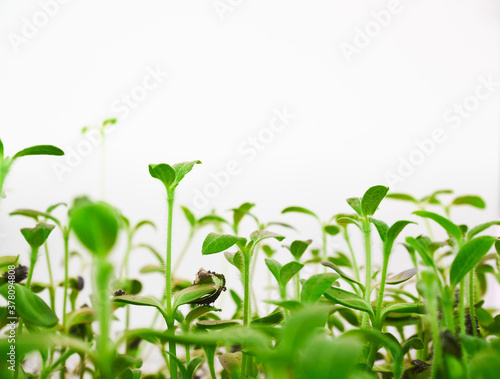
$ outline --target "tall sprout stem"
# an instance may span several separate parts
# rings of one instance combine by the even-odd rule
[[[110,276],[114,267],[108,262],[104,256],[98,256],[95,260],[95,266],[96,272],[94,276],[94,291],[96,291],[98,316],[100,331],[100,335],[98,347],[100,364],[99,367],[101,377],[106,378],[111,377],[111,366],[109,363],[112,357],[111,346],[109,341],[110,323],[110,304],[108,291],[110,283]]]
[[[51,309],[55,311],[55,290],[53,277],[50,258],[48,246],[47,241],[44,246],[45,253],[49,278],[49,286],[50,284],[49,291],[50,297]]]
[[[68,294],[69,280],[69,230],[63,230],[64,248],[64,284],[63,307],[63,327],[66,327],[66,314]]]
[[[166,307],[168,318],[167,324],[168,330],[174,332],[174,324],[175,322],[172,305],[172,273],[171,269],[172,257],[172,232],[173,216],[174,200],[175,196],[173,191],[167,191],[168,216],[167,223],[167,240],[165,272],[166,282],[165,296],[166,298]],[[174,359],[170,359],[170,370],[171,378],[177,378],[177,366]],[[176,343],[173,341],[169,341],[169,351],[172,356],[176,356]]]
[[[477,327],[475,314],[475,310],[474,289],[474,268],[469,274],[469,297],[470,315],[472,327],[473,335],[475,337],[477,337]]]
[[[435,295],[433,286],[426,285],[425,290],[426,294],[427,306],[432,335],[434,356],[432,368],[432,379],[438,378],[438,371],[442,366],[442,353],[440,340],[439,335],[438,313],[437,311]]]
[[[244,254],[244,259],[245,263],[244,268],[244,294],[243,324],[246,328],[249,326],[251,317],[250,290],[250,280],[249,282],[250,275],[251,251],[245,251]],[[244,353],[243,352],[242,361],[242,373],[241,377],[246,379],[248,372],[248,367],[251,366],[251,357]]]
[[[194,226],[191,230],[187,240],[186,241],[176,261],[172,270],[172,275],[176,276],[175,275],[185,257],[188,250],[194,237],[195,231],[195,230]]]
[[[38,248],[34,247],[32,247],[31,250],[31,257],[30,266],[29,270],[26,284],[26,288],[30,289],[33,274],[37,259],[38,252]]]
[[[349,250],[351,255],[352,262],[356,280],[359,282],[360,280],[360,276],[359,269],[351,242],[350,241],[350,237],[347,230],[347,227],[344,227],[343,234]]]
[[[366,256],[365,261],[365,269],[366,273],[365,280],[365,301],[370,303],[371,287],[371,234],[370,223],[368,220],[364,220],[362,224],[363,233],[364,237],[365,251]],[[368,325],[368,316],[366,312],[364,312],[362,318],[362,323],[361,327],[365,329]]]

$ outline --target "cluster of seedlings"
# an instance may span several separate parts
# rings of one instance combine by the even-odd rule
[[[0,377],[5,378],[203,378],[426,378],[497,378],[500,374],[500,314],[498,308],[488,308],[483,300],[488,288],[500,282],[500,244],[494,232],[500,221],[487,222],[473,227],[454,223],[450,215],[452,208],[465,205],[483,209],[486,203],[478,196],[452,197],[451,191],[438,191],[419,200],[407,194],[389,193],[386,186],[372,186],[360,197],[348,198],[344,212],[322,221],[312,210],[297,206],[287,207],[282,214],[297,213],[317,222],[323,239],[315,244],[308,240],[283,241],[290,254],[288,263],[276,261],[277,241],[285,240],[286,230],[297,227],[281,222],[261,223],[252,211],[254,204],[246,203],[231,210],[231,217],[223,217],[213,212],[198,219],[187,207],[180,207],[191,229],[182,251],[171,251],[175,193],[182,179],[201,161],[174,164],[149,164],[150,175],[164,185],[168,212],[165,255],[149,244],[136,242],[135,233],[143,227],[156,227],[151,221],[130,222],[119,210],[105,202],[79,197],[69,206],[63,203],[52,205],[45,210],[19,209],[11,212],[12,217],[24,217],[28,226],[20,234],[27,243],[20,251],[30,249],[29,267],[24,253],[0,256],[0,294],[5,300],[0,308],[0,320],[3,336],[0,340]],[[200,249],[202,255],[222,254],[241,276],[241,283],[227,283],[223,274],[200,269],[192,283],[174,275],[198,232],[211,228]],[[129,276],[129,258],[136,249],[150,252],[158,263],[142,267],[141,274],[163,273],[164,291],[156,296],[141,296],[142,282]],[[92,291],[88,305],[78,299],[84,285],[82,277],[69,277],[69,266],[78,256],[71,246],[77,239],[91,258]],[[417,222],[402,220],[389,225],[374,216],[385,198],[414,204]],[[13,163],[23,157],[33,155],[64,155],[60,149],[50,145],[34,146],[7,157],[0,140],[0,192]],[[262,315],[252,283],[256,263],[265,258],[270,286],[266,302],[272,311]],[[404,245],[408,269],[396,274],[388,274],[391,254],[396,244]],[[138,306],[152,307],[155,313],[148,328],[130,328],[130,319]],[[237,309],[231,319],[222,319],[215,302],[226,286]],[[55,278],[51,257],[51,247],[60,243],[64,252],[63,276]],[[123,264],[117,268],[110,264],[109,257],[121,232],[128,241],[121,254]],[[164,360],[156,373],[143,362],[150,347],[157,348]],[[39,255],[44,253],[49,275],[48,283],[33,281]],[[240,223],[244,218],[255,221],[256,230],[248,236],[241,236]],[[374,243],[382,247],[382,266],[371,264]],[[327,239],[344,240],[345,253],[328,249]],[[351,237],[362,238],[363,251],[354,251]],[[316,274],[304,276],[305,266],[315,267]],[[110,333],[113,322],[123,326],[119,333]],[[435,239],[434,234],[439,228],[447,238]],[[55,228],[63,238],[58,242],[51,234]],[[118,318],[115,314],[118,308],[125,308]]]

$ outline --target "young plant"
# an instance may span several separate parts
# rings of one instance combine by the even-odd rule
[[[99,365],[98,370],[100,377],[109,378],[112,374],[110,362],[114,359],[115,347],[110,343],[109,336],[111,313],[109,295],[113,266],[108,260],[108,256],[113,248],[117,239],[120,228],[120,219],[119,214],[110,204],[99,202],[92,202],[87,199],[77,199],[70,213],[70,228],[75,234],[79,240],[92,254],[93,258],[94,300],[100,328],[100,334],[97,347],[99,356]]]
[[[281,213],[283,214],[288,213],[300,213],[305,214],[311,216],[316,219],[321,229],[322,241],[323,260],[326,261],[327,259],[327,235],[333,236],[339,233],[340,231],[339,227],[335,225],[330,224],[331,219],[329,222],[320,221],[322,220],[313,212],[308,209],[302,207],[294,206],[285,208]]]
[[[18,152],[11,157],[5,155],[4,150],[4,146],[0,138],[0,200],[3,196],[3,187],[7,176],[12,166],[19,158],[27,156],[40,155],[46,155],[61,156],[65,153],[60,149],[54,146],[50,145],[39,145],[30,147],[22,150]]]
[[[158,164],[149,164],[149,172],[152,177],[161,181],[165,187],[167,195],[167,205],[168,209],[167,224],[167,241],[165,265],[165,274],[166,284],[165,297],[168,320],[167,325],[169,330],[174,331],[174,316],[172,304],[172,271],[171,267],[172,261],[172,231],[175,191],[178,185],[185,175],[191,171],[195,164],[201,164],[201,161],[193,161],[189,162],[179,163],[172,166],[164,163]],[[177,377],[177,372],[175,360],[171,360],[170,365],[170,370],[172,378]],[[169,342],[169,351],[172,356],[176,356],[176,347],[175,342]]]
[[[116,124],[117,120],[116,118],[111,118],[103,121],[99,127],[90,127],[86,126],[81,129],[83,134],[87,133],[92,130],[97,130],[99,136],[100,142],[100,154],[101,152],[100,164],[101,168],[100,173],[100,198],[103,202],[105,200],[106,190],[106,154],[105,137],[108,132],[110,127]]]
[[[371,266],[371,223],[373,222],[372,217],[378,208],[379,205],[386,195],[389,189],[384,186],[375,186],[368,189],[365,193],[362,198],[353,198],[347,199],[348,203],[355,212],[357,213],[358,217],[345,217],[337,221],[340,221],[347,218],[346,222],[351,222],[358,226],[362,232],[364,237],[365,253],[365,297],[364,299],[366,303],[370,303],[372,277]],[[367,327],[368,321],[367,314],[365,313],[362,320],[362,327]]]
[[[242,273],[242,278],[244,286],[244,293],[243,326],[250,326],[251,315],[250,280],[250,267],[253,255],[260,242],[266,239],[273,238],[282,241],[285,237],[275,233],[266,231],[258,230],[251,234],[248,243],[246,239],[241,237],[214,233],[210,233],[203,242],[202,255],[209,255],[222,252],[237,244],[238,250],[233,259],[237,259],[237,263],[235,263]],[[242,370],[241,375],[244,379],[252,369],[252,358],[246,354],[243,354],[242,361]]]

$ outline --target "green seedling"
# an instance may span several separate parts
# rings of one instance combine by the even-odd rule
[[[99,127],[92,127],[86,126],[82,128],[81,133],[85,134],[92,130],[97,130],[100,140],[100,156],[101,154],[100,163],[101,168],[100,173],[100,196],[101,200],[105,200],[106,188],[106,154],[105,137],[109,130],[109,128],[117,123],[117,118],[111,118],[103,121]]]
[[[174,327],[174,313],[172,305],[172,290],[171,286],[172,280],[172,250],[172,234],[173,214],[175,195],[175,191],[178,185],[188,172],[189,173],[196,164],[201,164],[201,161],[193,161],[189,162],[179,163],[172,166],[164,163],[158,164],[149,164],[149,172],[152,177],[161,181],[166,190],[167,196],[167,205],[168,209],[167,224],[167,241],[165,265],[165,276],[166,282],[165,297],[168,319],[167,326],[172,331]],[[175,361],[170,361],[170,370],[172,378],[177,376],[177,371]],[[169,342],[169,350],[170,356],[176,356],[176,351],[175,342]]]
[[[46,155],[61,156],[65,153],[60,149],[54,146],[50,145],[39,145],[30,147],[22,150],[18,152],[11,157],[5,155],[4,150],[4,145],[0,139],[0,200],[3,196],[3,192],[2,192],[6,178],[12,166],[18,159],[26,156],[41,155]]]

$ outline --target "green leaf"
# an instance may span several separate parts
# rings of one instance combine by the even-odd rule
[[[283,320],[284,320],[285,316],[282,310],[278,307],[273,312],[266,316],[254,319],[251,322],[251,326],[255,327],[256,326],[272,326],[280,324]]]
[[[43,245],[50,234],[55,227],[56,226],[44,223],[39,223],[33,228],[25,228],[21,229],[21,232],[28,243],[31,247],[36,249]]]
[[[273,232],[262,230],[258,230],[253,232],[250,236],[250,240],[254,242],[254,245],[256,245],[263,240],[271,238],[273,238],[279,241],[282,241],[285,237],[279,234]]]
[[[326,290],[328,290],[339,277],[339,275],[334,273],[325,273],[311,276],[305,281],[302,287],[301,296],[301,301],[306,304],[313,304],[317,302],[321,297]]]
[[[365,290],[365,286],[361,283],[343,272],[338,266],[331,262],[327,261],[321,263],[323,266],[328,267],[332,269],[337,272],[340,276],[340,277],[349,282],[358,285],[362,290],[364,294]]]
[[[142,220],[136,224],[134,228],[134,232],[135,232],[144,226],[148,225],[152,227],[155,231],[156,230],[156,226],[152,221],[146,220]]]
[[[407,237],[406,240],[407,242],[410,246],[412,248],[418,253],[420,257],[423,261],[426,266],[432,267],[436,267],[433,259],[428,249],[428,246],[425,245],[421,238],[416,239],[412,237]]]
[[[382,333],[376,330],[371,329],[354,329],[356,330],[351,330],[343,334],[340,338],[350,338],[356,336],[360,337],[375,348],[381,345],[388,351],[390,351],[394,361],[393,370],[394,378],[400,378],[403,370],[403,358],[402,349],[399,343],[395,337],[388,333]]]
[[[205,224],[212,223],[216,225],[217,225],[220,223],[225,224],[229,224],[228,221],[221,217],[216,215],[207,215],[202,217],[198,220],[198,224],[202,225]]]
[[[112,249],[117,239],[119,230],[120,223],[118,214],[116,210],[108,204],[100,202],[85,202],[85,204],[76,204],[71,211],[70,220],[70,225],[73,230],[80,241],[89,251],[96,255],[107,255]]]
[[[181,379],[189,379],[188,376],[187,370],[182,361],[177,357],[169,351],[165,350],[165,351],[170,357],[170,359],[176,362],[177,368],[179,370],[181,377]]]
[[[388,284],[393,285],[402,283],[410,279],[414,276],[415,276],[418,270],[417,268],[412,268],[387,278],[386,280],[386,284]]]
[[[416,337],[412,337],[405,341],[405,342],[402,348],[402,352],[403,356],[407,354],[408,353],[410,349],[421,350],[424,348],[424,344],[420,338]]]
[[[191,227],[194,227],[196,224],[196,219],[192,212],[186,207],[185,206],[181,206],[181,208],[185,216]]]
[[[384,255],[385,253],[388,257],[389,256],[392,250],[393,245],[396,239],[405,227],[410,224],[415,224],[414,222],[402,220],[394,223],[389,229],[387,233],[387,238],[384,244]]]
[[[446,218],[442,216],[432,212],[424,211],[415,211],[414,214],[418,216],[431,219],[436,222],[440,225],[447,231],[449,235],[453,237],[458,241],[460,241],[462,237],[462,234],[459,227],[455,224]]]
[[[405,313],[414,314],[425,314],[425,310],[424,306],[420,304],[402,303],[398,303],[389,305],[382,309],[381,320],[384,320],[389,313],[400,313],[407,314]]]
[[[204,362],[204,358],[202,357],[198,357],[193,359],[189,362],[187,369],[187,375],[188,379],[192,379],[200,365]]]
[[[175,293],[174,298],[173,304],[175,309],[182,305],[187,304],[206,304],[206,301],[210,301],[213,296],[218,296],[224,287],[222,283],[217,283],[213,282],[209,283],[194,284],[182,290]]]
[[[221,311],[215,307],[203,305],[205,306],[200,306],[195,308],[189,312],[186,316],[185,321],[186,324],[189,325],[195,320],[205,315],[210,312],[217,311]]]
[[[418,200],[416,199],[412,196],[407,194],[401,193],[390,193],[386,195],[386,197],[391,199],[404,201],[411,202],[417,204],[418,204]]]
[[[174,169],[169,165],[164,163],[159,164],[151,164],[147,167],[149,167],[149,172],[152,177],[157,179],[161,181],[168,190],[175,188],[176,173]]]
[[[361,310],[359,311],[367,312],[372,319],[374,316],[374,314],[372,306],[359,296],[353,293],[337,288],[332,287],[325,292],[324,295],[327,299],[335,303],[336,304],[340,304],[352,309]]]
[[[201,164],[202,162],[198,160],[193,161],[185,162],[174,164],[172,167],[175,172],[175,180],[174,187],[176,187],[185,176],[188,172],[189,173],[196,164]]]
[[[39,218],[43,218],[52,220],[53,221],[60,227],[61,227],[60,221],[49,213],[41,212],[35,210],[29,209],[18,209],[10,213],[10,215],[19,215],[32,218],[36,221],[38,222]]]
[[[299,262],[293,261],[284,265],[280,271],[280,278],[279,283],[283,286],[284,286],[305,266]]]
[[[2,141],[0,138],[0,160],[3,160],[4,156],[4,146]]]
[[[198,327],[202,329],[219,330],[234,326],[241,325],[241,321],[239,320],[201,320],[196,323]]]
[[[371,216],[375,213],[381,202],[388,192],[389,188],[384,186],[378,185],[379,186],[374,186],[368,189],[363,196],[361,203],[361,207],[363,216],[368,217],[366,216]]]
[[[128,304],[140,306],[146,306],[153,307],[157,308],[164,317],[166,317],[166,313],[163,308],[160,302],[156,299],[152,297],[141,296],[131,295],[123,295],[121,296],[117,296],[112,299],[113,302],[118,303]]]
[[[473,195],[469,195],[465,196],[462,196],[455,198],[451,204],[456,206],[457,205],[469,205],[480,209],[484,209],[486,208],[486,204],[485,202],[481,197]]]
[[[255,204],[246,202],[248,203],[244,203],[237,208],[233,209],[232,208],[233,214],[233,226],[235,230],[237,230],[239,225],[239,224],[245,215],[247,215],[250,210],[255,206]]]
[[[242,352],[238,352],[232,353],[228,352],[223,354],[219,356],[219,361],[222,366],[229,374],[232,379],[240,379],[241,375],[242,356]]]
[[[15,311],[24,321],[35,326],[39,326],[48,328],[56,325],[59,321],[56,315],[44,301],[25,287],[16,283],[17,284],[13,284],[15,293]],[[5,284],[0,287],[0,294],[7,300],[8,300],[10,284]]]
[[[54,146],[50,145],[37,145],[24,149],[20,151],[14,155],[13,160],[24,156],[41,155],[63,156],[64,152],[60,149]]]
[[[299,261],[303,254],[304,254],[308,247],[312,242],[312,240],[300,241],[302,240],[296,240],[291,243],[289,249],[294,258],[298,261]]]
[[[359,198],[348,198],[346,201],[356,213],[360,216],[362,216],[361,199]],[[336,221],[339,222],[339,220]],[[345,217],[340,217],[343,218]]]
[[[383,221],[372,218],[371,217],[371,221],[375,226],[377,230],[382,241],[385,243],[389,229],[388,225],[384,222]]]
[[[0,269],[2,269],[10,265],[16,265],[18,261],[19,257],[19,255],[15,256],[1,256],[0,259]]]
[[[492,226],[500,225],[500,221],[491,221],[493,222],[489,222],[482,224],[481,224],[473,228],[469,231],[467,235],[467,239],[470,240],[476,235],[491,227]]]
[[[282,267],[282,265],[277,261],[271,258],[266,258],[265,261],[266,265],[270,271],[277,281],[279,284],[280,282],[280,274]]]
[[[340,229],[338,226],[334,225],[326,225],[324,228],[325,232],[330,235],[333,236],[337,235],[340,231]]]
[[[245,243],[247,239],[240,237],[231,235],[215,233],[209,233],[205,239],[203,243],[202,250],[202,255],[206,255],[218,253],[223,251],[231,247],[235,244],[239,242]]]
[[[309,215],[319,220],[319,217],[313,212],[303,207],[295,206],[285,208],[281,213],[283,214],[286,213],[301,213]]]
[[[288,310],[293,311],[291,312],[297,311],[303,308],[303,304],[298,301],[294,300],[288,300],[280,301],[268,300],[264,302],[271,304],[276,305]]]
[[[464,278],[466,274],[470,272],[480,262],[483,257],[491,248],[497,239],[489,236],[481,236],[483,237],[478,237],[464,244],[457,254],[451,266],[450,275],[450,282],[453,288]]]

